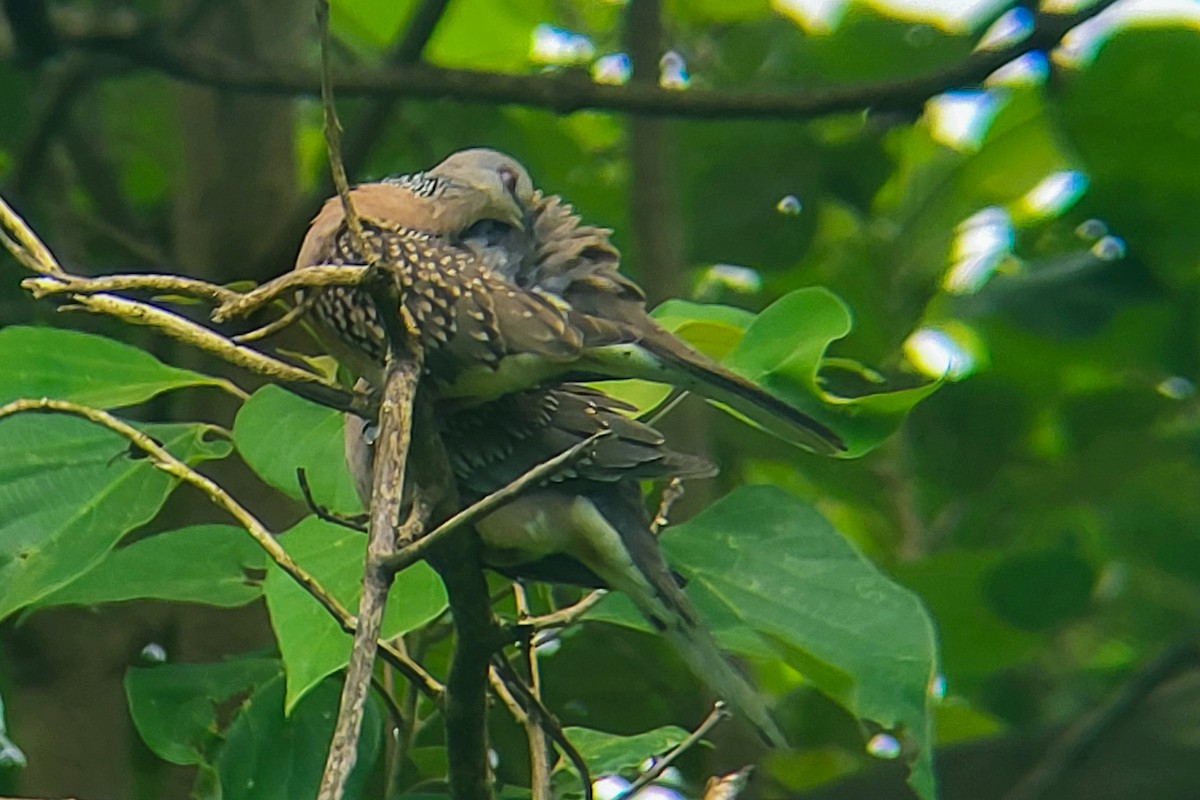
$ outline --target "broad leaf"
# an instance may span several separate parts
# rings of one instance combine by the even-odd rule
[[[153,518],[177,482],[152,466],[148,459],[130,453],[126,439],[82,419],[58,415],[23,414],[0,421],[0,539],[0,619],[44,597],[96,566],[125,533]],[[145,425],[144,430],[178,458],[192,463],[226,456],[230,450],[228,443],[206,441],[207,427],[200,424]]]
[[[221,607],[236,607],[250,602],[262,595],[261,573],[265,568],[266,555],[242,528],[219,525],[201,525],[152,536],[115,551],[96,567],[38,602],[35,606],[88,605],[138,599],[150,599],[199,603]]]
[[[0,404],[19,398],[49,398],[67,400],[105,409],[131,405],[143,402],[162,392],[189,386],[229,386],[226,381],[164,364],[143,350],[100,336],[62,329],[13,326],[0,329],[0,375],[5,376],[0,386]]]
[[[593,776],[610,775],[633,772],[648,759],[662,755],[688,737],[689,731],[675,726],[667,726],[631,736],[624,736],[581,727],[569,727],[564,730],[565,735],[584,759]],[[569,760],[563,758],[559,763],[560,768],[571,768]]]
[[[814,508],[773,487],[757,486],[736,490],[688,522],[668,529],[662,542],[672,564],[690,579],[689,593],[702,592],[724,603],[745,625],[777,645],[779,652],[816,686],[857,716],[890,729],[902,729],[918,748],[910,782],[923,797],[932,797],[931,738],[927,691],[936,669],[936,643],[932,622],[918,598],[890,580],[852,548]]]
[[[362,507],[344,463],[342,414],[302,399],[273,385],[268,385],[254,393],[239,411],[234,426],[234,440],[240,454],[262,479],[296,499],[302,498],[296,470],[303,467],[317,503],[341,512],[356,512]]]
[[[828,392],[821,383],[819,375],[826,350],[833,342],[846,336],[853,328],[851,312],[842,301],[825,289],[810,288],[793,291],[764,309],[747,329],[744,336],[724,361],[725,365],[759,384],[772,393],[828,425],[842,437],[848,446],[847,458],[863,455],[876,447],[896,429],[913,406],[933,392],[940,384],[932,383],[914,388],[845,397]]]
[[[224,733],[225,741],[215,763],[221,791],[213,797],[265,800],[292,800],[317,796],[325,759],[332,738],[341,688],[338,681],[323,681],[289,716],[284,713],[284,680],[278,677],[261,686],[242,706],[238,715]],[[364,796],[365,782],[381,752],[383,719],[376,697],[369,696],[366,703],[356,761],[343,797],[352,800]]]
[[[291,710],[301,698],[325,677],[346,665],[352,640],[311,596],[278,568],[270,567],[265,584],[266,600],[287,673],[287,710]],[[304,520],[281,537],[281,542],[291,556],[352,613],[356,612],[360,595],[367,536],[311,517]],[[391,590],[382,630],[382,638],[390,638],[412,630],[436,617],[446,607],[446,597],[440,578],[423,561],[399,573]]]
[[[212,760],[214,750],[219,744],[217,706],[233,697],[280,676],[282,665],[275,659],[245,658],[210,664],[167,664],[128,670],[124,683],[132,719],[143,741],[159,757],[172,763],[183,765],[200,764]]]

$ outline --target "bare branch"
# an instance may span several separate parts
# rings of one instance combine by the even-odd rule
[[[121,274],[86,277],[65,274],[54,279],[42,278],[27,279],[21,283],[37,299],[56,294],[70,293],[87,294],[121,291],[147,291],[176,293],[205,299],[220,303],[236,302],[243,294],[206,281],[174,275],[148,273],[144,274]]]
[[[524,722],[530,753],[531,777],[531,800],[552,800],[553,795],[550,780],[550,765],[548,757],[546,735],[539,716],[526,715]],[[541,700],[541,683],[537,652],[531,637],[525,637],[520,645],[530,679],[529,683],[530,695],[539,701]],[[518,621],[523,621],[531,616],[525,588],[519,581],[512,585]]]
[[[19,413],[33,412],[66,414],[81,417],[116,433],[144,452],[156,468],[197,489],[236,520],[277,565],[321,604],[348,634],[355,632],[355,622],[343,605],[292,559],[263,524],[220,486],[174,457],[146,434],[106,412],[71,402],[41,398],[17,400],[0,407],[0,419]],[[439,702],[445,690],[428,672],[390,645],[380,643],[387,661],[424,693]]]
[[[244,316],[266,305],[289,291],[301,288],[317,288],[329,286],[352,286],[360,284],[363,280],[366,268],[362,266],[340,266],[318,265],[298,269],[288,272],[226,302],[213,311],[212,319],[217,322],[223,322],[239,316]]]
[[[567,758],[581,778],[584,800],[593,800],[593,789],[590,771],[583,757],[567,738],[559,722],[540,700],[532,694],[529,688],[515,672],[502,652],[496,652],[493,658],[493,667],[507,688],[511,691],[523,708],[526,716],[537,721],[547,735]],[[518,717],[518,721],[523,721],[524,717]]]
[[[28,268],[43,275],[61,277],[66,274],[51,252],[17,213],[0,196],[0,240],[15,258]]]
[[[584,109],[601,109],[633,114],[710,119],[807,119],[859,110],[918,111],[928,98],[948,90],[978,84],[999,67],[1028,52],[1053,48],[1068,30],[1104,10],[1116,0],[1101,0],[1072,14],[1040,13],[1031,36],[1004,49],[976,52],[959,63],[917,78],[853,86],[787,91],[666,90],[655,86],[613,86],[593,83],[586,74],[571,71],[550,75],[519,75],[438,68],[422,64],[343,68],[333,76],[341,96],[406,97],[517,104],[568,113]],[[320,95],[319,71],[298,65],[252,63],[229,58],[226,54],[191,52],[174,48],[146,33],[82,35],[61,32],[65,45],[108,55],[127,66],[156,70],[185,82],[268,95]]]
[[[660,759],[656,759],[650,769],[643,773],[627,788],[618,795],[614,800],[627,800],[653,782],[685,752],[702,740],[705,735],[719,723],[732,716],[723,702],[718,701],[703,722],[683,741]]]
[[[318,295],[314,293],[309,293],[298,303],[277,319],[261,327],[245,333],[234,336],[232,340],[240,344],[268,337],[290,326],[306,315],[311,309],[315,302]]]
[[[1158,686],[1187,667],[1200,662],[1200,649],[1195,642],[1189,641],[1170,648],[1132,675],[1110,700],[1069,727],[1046,751],[1040,761],[1004,796],[1004,800],[1039,800],[1047,795],[1059,778],[1090,751],[1110,729],[1129,714]]]
[[[356,631],[343,686],[339,710],[317,800],[340,800],[356,759],[365,702],[371,679],[387,597],[395,573],[381,567],[381,561],[394,552],[412,431],[413,408],[422,361],[418,352],[406,358],[388,358],[379,418],[380,435],[376,445],[376,456],[368,532],[368,544]],[[418,516],[408,522],[419,531],[426,521]]]

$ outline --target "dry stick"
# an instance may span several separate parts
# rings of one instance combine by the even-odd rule
[[[723,702],[717,701],[704,721],[686,738],[666,755],[656,760],[651,768],[642,774],[627,788],[613,800],[627,800],[653,782],[684,753],[700,741],[712,728],[732,715]]]
[[[48,249],[19,215],[0,196],[0,225],[4,232],[0,234],[0,238],[15,258],[28,268],[43,275],[55,277],[67,277],[67,274]]]
[[[467,507],[439,525],[435,529],[384,560],[382,566],[395,574],[427,556],[444,538],[460,528],[469,525],[504,504],[510,501],[527,489],[547,479],[578,457],[600,438],[610,434],[607,430],[585,439],[563,452],[534,467],[510,483]]]
[[[302,300],[277,319],[256,329],[232,337],[233,341],[241,344],[265,338],[292,325],[309,312],[318,297],[317,293],[310,292],[304,296]]]
[[[1200,646],[1190,641],[1171,647],[1136,672],[1110,700],[1072,725],[1049,748],[1037,764],[1004,796],[1004,800],[1041,800],[1069,768],[1080,761],[1099,741],[1106,732],[1128,715],[1157,687],[1184,668],[1200,661]]]
[[[554,75],[518,75],[433,67],[425,64],[340,69],[336,77],[342,96],[403,97],[518,104],[568,113],[588,108],[635,114],[712,120],[727,119],[782,119],[799,121],[867,109],[883,111],[919,111],[928,98],[952,89],[979,84],[996,69],[1029,52],[1053,48],[1069,30],[1111,6],[1116,0],[1100,0],[1073,14],[1037,13],[1033,32],[1022,41],[1002,49],[979,51],[952,65],[914,78],[818,89],[728,91],[703,89],[671,90],[652,85],[606,85],[593,83],[587,76],[568,72]],[[109,55],[129,66],[154,70],[180,80],[223,89],[274,95],[316,95],[320,78],[312,69],[294,64],[274,64],[234,60],[225,55],[176,49],[146,33],[80,35],[61,30],[59,38],[69,46]]]
[[[311,595],[339,624],[346,633],[355,632],[355,622],[345,607],[289,556],[263,524],[220,486],[177,459],[147,435],[106,412],[71,402],[41,398],[17,400],[0,407],[0,419],[19,413],[34,412],[66,414],[81,417],[116,433],[147,454],[155,467],[202,492],[209,500],[232,516],[279,567]],[[442,698],[443,687],[419,665],[389,645],[381,644],[387,661],[423,692],[437,702]]]
[[[539,719],[527,715],[524,724],[530,752],[531,776],[531,800],[552,800],[552,788],[550,782],[550,766],[548,757],[546,735]],[[520,643],[530,678],[529,685],[531,696],[541,700],[541,683],[537,652],[531,637],[527,637]],[[525,587],[519,582],[514,582],[513,591],[518,621],[523,621],[531,616]]]
[[[341,202],[347,227],[367,262],[365,286],[385,323],[388,345],[380,411],[368,529],[368,542],[356,632],[342,690],[338,714],[317,800],[341,800],[356,758],[364,707],[370,684],[384,611],[395,573],[383,567],[383,560],[394,553],[412,438],[414,407],[424,357],[409,331],[401,330],[386,309],[399,307],[391,302],[394,287],[386,274],[380,274],[379,256],[371,250],[352,202],[340,149],[340,125],[334,104],[330,73],[329,0],[316,0],[316,12],[321,54],[321,91],[327,152],[334,184]],[[413,514],[405,526],[409,539],[417,534],[427,521],[417,512],[426,508],[414,501]],[[453,669],[448,684],[446,713],[451,715],[455,700]]]
[[[529,688],[514,670],[502,652],[497,650],[492,659],[493,667],[504,683],[514,693],[514,697],[518,695],[527,715],[536,718],[549,738],[557,745],[579,774],[582,783],[583,800],[593,800],[593,789],[590,771],[583,757],[566,736],[560,723],[538,698],[532,695]]]
[[[224,322],[233,318],[246,315],[275,300],[290,290],[301,288],[317,288],[331,286],[353,286],[362,283],[367,268],[362,266],[347,266],[315,265],[294,270],[265,283],[220,305],[212,314],[214,322]]]
[[[21,284],[31,292],[37,300],[49,295],[65,293],[83,293],[90,294],[103,292],[144,290],[148,291],[177,293],[210,300],[219,303],[235,301],[242,293],[201,280],[166,274],[121,274],[92,277],[65,275],[55,276],[58,280],[28,279]]]
[[[340,800],[357,755],[364,705],[372,674],[382,619],[394,573],[382,568],[381,560],[393,552],[403,494],[406,466],[411,439],[413,407],[421,366],[420,357],[394,358],[389,354],[381,403],[368,532],[368,542],[357,628],[345,677],[339,710],[317,800]]]

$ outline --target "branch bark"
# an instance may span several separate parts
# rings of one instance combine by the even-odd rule
[[[341,96],[403,97],[517,104],[567,113],[585,109],[609,110],[623,113],[703,119],[808,119],[867,108],[884,111],[909,111],[920,108],[928,98],[950,89],[976,85],[999,67],[1028,52],[1053,48],[1071,28],[1101,12],[1116,0],[1102,0],[1072,14],[1039,13],[1032,34],[1021,42],[1002,49],[976,52],[959,63],[915,78],[825,89],[783,91],[665,90],[655,86],[616,86],[595,84],[584,74],[565,72],[554,75],[519,75],[441,68],[421,64],[342,68],[333,75]],[[59,38],[64,45],[111,58],[111,69],[150,69],[186,82],[266,95],[320,95],[318,70],[295,64],[250,63],[220,54],[195,52],[171,47],[146,32],[95,34],[59,31]]]

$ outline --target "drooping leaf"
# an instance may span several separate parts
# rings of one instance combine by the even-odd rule
[[[277,677],[263,685],[246,701],[224,735],[225,740],[215,764],[223,798],[252,797],[256,800],[293,800],[317,795],[325,759],[332,737],[340,696],[340,682],[331,680],[322,682],[289,715],[284,712],[285,680]],[[366,702],[356,761],[343,796],[349,800],[363,797],[366,780],[379,756],[382,744],[383,718],[377,699],[372,694]]]
[[[125,533],[152,519],[177,483],[138,454],[131,454],[126,439],[77,417],[23,414],[0,421],[0,540],[0,619],[44,597],[96,566]],[[142,429],[179,459],[192,463],[226,456],[231,450],[225,441],[206,441],[207,426],[195,424],[147,425]]]
[[[821,288],[795,290],[764,309],[747,329],[744,336],[724,361],[726,366],[760,384],[770,392],[828,425],[842,437],[848,446],[847,458],[863,455],[878,445],[895,430],[913,406],[937,389],[938,383],[932,383],[912,388],[847,397],[836,396],[822,387],[819,377],[822,361],[830,344],[848,334],[853,326],[850,310],[836,296]]]
[[[344,461],[342,414],[302,399],[274,385],[267,385],[253,394],[240,409],[233,428],[234,440],[240,454],[263,480],[298,500],[303,497],[297,477],[297,468],[304,468],[316,502],[333,510],[348,513],[358,512],[362,508]]]
[[[90,605],[138,599],[150,599],[198,603],[221,607],[236,607],[250,602],[262,595],[261,573],[265,568],[266,555],[242,528],[222,525],[201,525],[156,535],[114,551],[96,567],[36,603],[37,608],[66,605]]]
[[[219,742],[217,705],[281,675],[281,663],[274,659],[242,658],[219,663],[201,664],[164,664],[151,667],[130,669],[126,674],[124,683],[132,719],[143,741],[160,758],[175,764],[192,765],[210,761]]]
[[[272,566],[265,581],[266,600],[287,673],[287,710],[292,710],[300,699],[324,678],[344,666],[348,660],[352,640],[317,602],[302,588],[280,570]],[[291,556],[352,613],[357,609],[360,595],[366,544],[366,536],[310,516],[281,536],[281,542]],[[440,579],[423,561],[399,573],[391,590],[382,628],[382,638],[390,638],[411,630],[429,621],[446,607],[446,596]]]
[[[0,374],[5,378],[0,384],[0,404],[19,398],[50,398],[72,401],[99,408],[109,409],[141,403],[162,392],[189,386],[226,386],[226,381],[164,364],[145,351],[101,336],[63,329],[12,326],[0,329]]]
[[[851,547],[812,507],[773,487],[755,486],[737,490],[689,521],[666,531],[662,542],[672,564],[690,579],[689,593],[700,588],[722,602],[749,627],[778,646],[780,654],[816,686],[854,714],[889,729],[901,729],[918,746],[910,781],[921,797],[933,798],[930,719],[926,693],[936,671],[936,643],[932,622],[918,598],[886,577]]]

